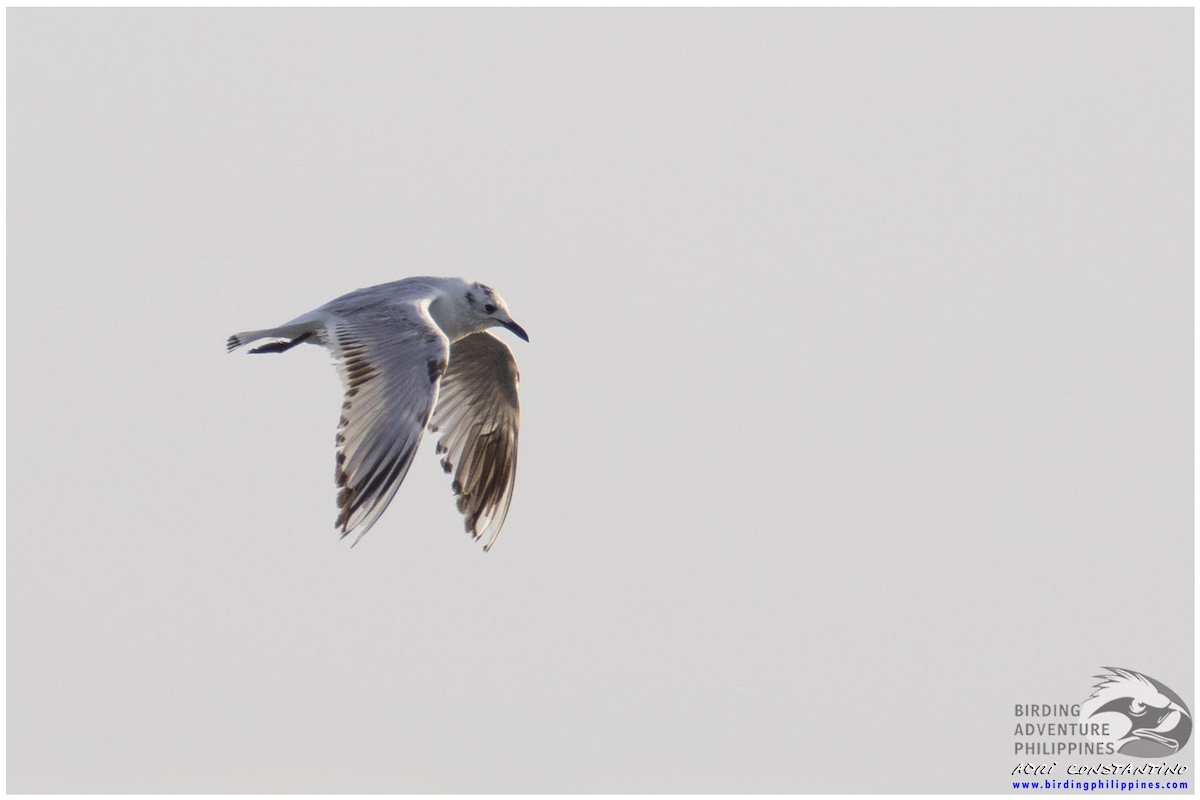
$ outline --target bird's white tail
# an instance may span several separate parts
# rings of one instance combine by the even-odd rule
[[[271,336],[277,336],[282,334],[275,333],[275,329],[267,329],[265,330],[239,332],[228,337],[226,344],[227,352],[231,352],[236,349],[257,340]]]
[[[310,338],[313,334],[311,325],[299,324],[288,324],[275,328],[242,332],[231,335],[226,342],[227,352],[231,352],[236,349],[245,345],[264,338],[281,339],[290,340],[277,345],[265,345],[250,352],[282,352],[299,343]]]

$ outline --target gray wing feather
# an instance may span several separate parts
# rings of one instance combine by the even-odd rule
[[[514,357],[506,344],[485,332],[467,336],[451,345],[449,365],[441,381],[440,394],[430,430],[444,433],[436,449],[443,455],[442,467],[448,473],[454,471],[452,487],[457,498],[458,509],[465,516],[465,530],[477,539],[483,538],[485,551],[491,547],[499,533],[510,505],[515,478],[519,422],[518,373]]]
[[[406,475],[438,397],[438,380],[447,363],[448,341],[418,302],[359,308],[347,316],[331,315],[327,325],[327,344],[335,356],[337,369],[346,390],[336,439],[337,525],[343,537],[358,529],[360,540],[386,509]]]

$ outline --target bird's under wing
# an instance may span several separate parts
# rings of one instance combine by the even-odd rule
[[[490,334],[483,332],[464,337],[451,345],[449,365],[441,381],[440,396],[435,409],[431,431],[443,433],[436,450],[443,456],[442,466],[447,473],[454,472],[452,487],[457,498],[458,509],[465,517],[465,530],[477,539],[484,539],[484,549],[490,549],[501,529],[511,501],[516,469],[519,421],[518,372],[514,358],[508,346]]]
[[[438,397],[438,382],[446,368],[450,343],[429,317],[424,304],[415,302],[400,304],[383,304],[344,316],[332,315],[327,324],[327,341],[346,391],[336,439],[337,525],[343,537],[358,529],[361,539],[387,507],[407,473]]]

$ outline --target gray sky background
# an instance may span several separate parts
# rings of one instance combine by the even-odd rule
[[[1194,706],[1193,401],[1193,10],[367,10],[14,10],[8,10],[8,790],[16,792],[1003,791],[1013,765],[1013,703],[1081,702],[1102,665],[1131,667],[1161,679]],[[281,357],[224,354],[230,332],[277,324],[352,289],[418,274],[463,275],[495,285],[533,341],[512,343],[521,367],[523,416],[516,496],[502,537],[487,556],[465,536],[429,441],[384,518],[352,552],[334,533],[333,437],[341,391],[325,351],[304,347]]]

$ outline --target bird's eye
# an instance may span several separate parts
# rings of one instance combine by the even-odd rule
[[[1143,714],[1145,712],[1146,708],[1145,704],[1133,699],[1130,704],[1130,713],[1135,716]]]
[[[484,307],[485,313],[490,314],[494,313],[496,310],[496,306],[491,304],[486,304]]]

